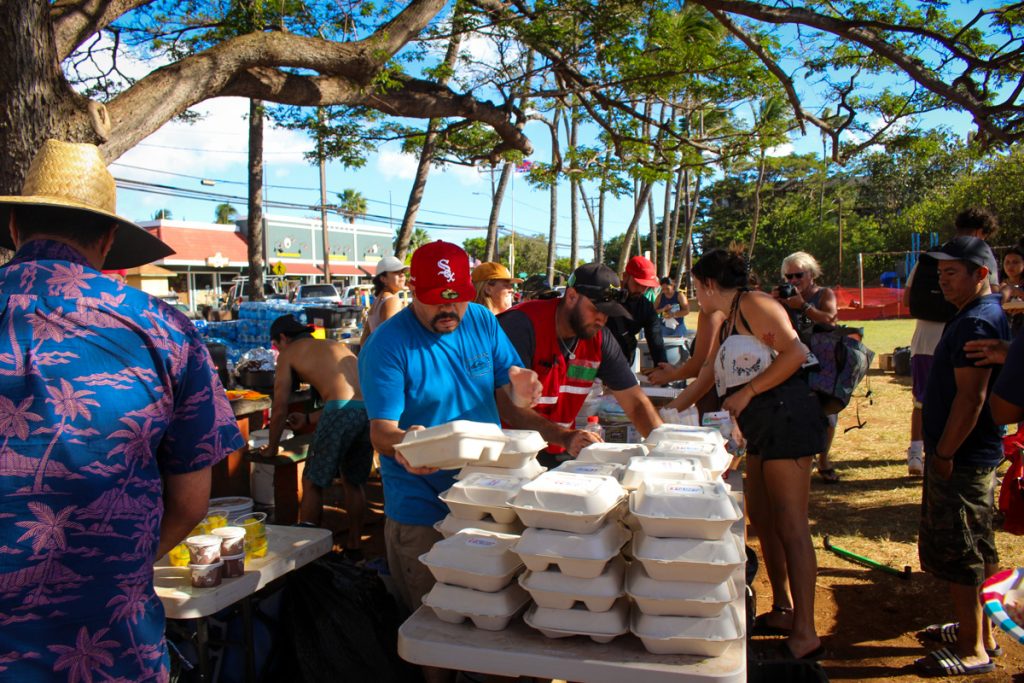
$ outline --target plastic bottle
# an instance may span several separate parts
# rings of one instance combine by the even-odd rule
[[[595,433],[603,440],[605,434],[605,430],[600,424],[598,415],[592,415],[587,418],[587,423],[583,430]]]

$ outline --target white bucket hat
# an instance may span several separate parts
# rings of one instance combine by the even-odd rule
[[[388,273],[403,271],[408,270],[409,267],[397,258],[393,256],[385,256],[378,261],[375,274],[377,276]]]

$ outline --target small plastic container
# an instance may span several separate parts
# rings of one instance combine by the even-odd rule
[[[724,447],[725,441],[717,427],[702,427],[678,424],[663,424],[651,431],[646,440],[647,446],[653,449],[665,441],[696,441],[719,445]]]
[[[547,447],[547,443],[538,431],[530,430],[515,430],[507,429],[502,432],[508,439],[497,461],[493,463],[493,467],[515,469],[524,467],[530,460],[534,460],[539,452]]]
[[[612,512],[617,510],[624,499],[624,491],[618,481],[612,477],[607,477],[555,472],[545,473],[523,486],[510,505],[526,526],[580,533],[590,533],[596,530]]]
[[[631,457],[638,457],[647,455],[647,447],[642,444],[620,443],[594,443],[582,448],[576,460],[580,462],[613,462],[625,466]]]
[[[433,528],[440,533],[444,538],[448,538],[460,531],[466,529],[476,529],[498,533],[519,536],[525,527],[517,518],[509,524],[500,524],[494,521],[486,519],[480,520],[471,520],[461,519],[449,514],[442,520],[434,524]]]
[[[267,532],[265,522],[267,515],[261,512],[255,513],[243,515],[233,520],[231,525],[243,528],[246,534],[245,539],[245,553],[248,558],[255,559],[264,557],[268,550]]]
[[[659,654],[687,655],[707,657],[717,657],[722,655],[730,645],[743,639],[743,628],[735,609],[731,604],[716,617],[709,618],[703,617],[655,616],[636,611],[632,615],[630,629],[643,643],[648,652]]]
[[[702,481],[707,480],[708,476],[699,460],[695,458],[632,457],[621,479],[623,487],[628,490],[636,490],[642,482],[651,479],[668,479],[680,481]]]
[[[736,599],[737,595],[736,587],[731,577],[717,584],[685,581],[658,581],[649,576],[641,562],[632,562],[626,574],[625,591],[634,601],[641,612],[652,615],[663,616],[715,617],[730,603]]]
[[[437,581],[485,592],[497,592],[506,587],[523,568],[522,561],[510,550],[520,537],[473,529],[466,529],[434,544],[430,551],[420,556],[420,560],[431,572]]]
[[[527,480],[531,480],[548,470],[540,464],[536,457],[532,457],[526,461],[526,463],[520,467],[512,468],[507,468],[488,465],[479,465],[473,464],[467,465],[461,469],[455,478],[460,481],[473,474],[480,473],[478,474],[511,476]]]
[[[594,532],[585,534],[538,528],[527,528],[512,549],[532,572],[544,572],[553,564],[566,576],[588,579],[596,578],[604,572],[609,560],[617,556],[630,537],[630,533],[618,522],[613,521],[606,523]]]
[[[221,548],[220,552],[222,557],[233,556],[244,552],[244,543],[246,535],[246,531],[243,527],[229,526],[225,526],[213,530],[211,534],[221,538]]]
[[[223,566],[222,573],[223,578],[236,578],[242,576],[245,570],[245,554],[244,552],[230,556],[226,556],[222,557]]]
[[[190,563],[189,566],[192,586],[198,588],[212,588],[220,585],[222,581],[222,577],[223,561],[219,560],[213,563],[202,564]]]
[[[657,458],[694,458],[698,460],[707,473],[709,479],[717,479],[730,465],[732,461],[732,455],[728,453],[724,446],[709,443],[693,441],[664,441],[657,446],[651,449],[650,456]]]
[[[517,493],[528,480],[506,475],[490,475],[477,473],[456,482],[452,487],[438,496],[449,508],[455,517],[470,520],[480,520],[489,514],[497,523],[508,524],[516,520],[516,514],[508,505],[509,500]]]
[[[492,465],[497,462],[508,439],[497,424],[460,420],[421,430],[407,432],[402,442],[396,445],[395,449],[402,454],[412,467],[432,467],[444,469],[457,469],[469,463],[478,462]]]
[[[624,595],[625,562],[620,555],[609,560],[603,572],[595,578],[580,578],[571,576],[559,571],[528,571],[520,575],[518,581],[520,586],[528,591],[538,606],[559,609],[569,609],[581,601],[590,612],[603,612],[612,608],[616,600]]]
[[[206,531],[203,533],[211,533],[214,529],[226,527],[228,523],[229,511],[225,509],[211,509],[208,512],[201,525]]]
[[[620,481],[625,470],[624,466],[618,463],[612,462],[596,462],[573,460],[569,460],[560,464],[551,471],[601,476],[610,476]]]
[[[735,538],[731,533],[721,540],[707,540],[688,538],[661,538],[640,532],[634,535],[631,550],[632,554],[643,566],[648,576],[658,581],[678,581],[717,584],[727,580],[745,562],[746,558]]]
[[[484,592],[439,582],[423,598],[423,604],[431,608],[440,620],[450,623],[460,623],[469,618],[476,628],[489,631],[500,631],[506,628],[513,617],[521,611],[529,601],[529,595],[515,582],[496,592]]]
[[[220,537],[210,534],[203,534],[189,537],[184,541],[189,551],[191,564],[200,565],[211,565],[219,561],[221,556],[220,550],[221,546],[221,541]]]
[[[539,631],[548,638],[561,638],[576,635],[586,636],[599,643],[607,643],[629,631],[629,605],[627,599],[621,598],[614,603],[611,609],[604,612],[593,612],[580,607],[569,609],[555,609],[532,605],[524,616],[524,621],[531,627]]]
[[[630,497],[630,511],[639,523],[644,532],[651,536],[700,539],[719,539],[725,536],[734,522],[742,518],[742,512],[721,482],[700,482],[661,480],[655,479],[644,482]]]

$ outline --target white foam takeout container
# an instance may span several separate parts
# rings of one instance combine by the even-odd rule
[[[634,601],[641,612],[652,615],[663,616],[714,617],[721,613],[723,609],[737,597],[736,587],[731,577],[717,584],[688,581],[661,581],[651,578],[640,561],[631,563],[626,573],[625,591]]]
[[[516,513],[508,507],[508,501],[529,481],[513,476],[476,473],[456,482],[453,486],[438,496],[450,509],[452,514],[459,518],[470,520],[481,520],[489,514],[498,524],[511,524],[516,518]]]
[[[444,469],[456,469],[472,462],[493,463],[497,461],[508,439],[497,424],[457,420],[448,423],[420,430],[406,432],[402,442],[394,446],[413,467],[432,467]]]
[[[537,430],[517,430],[507,429],[502,431],[508,440],[494,465],[496,467],[509,468],[521,468],[530,460],[535,458],[539,452],[547,447],[547,443]]]
[[[610,476],[621,481],[625,468],[623,465],[615,462],[596,462],[573,460],[567,460],[556,467],[551,471],[603,476]]]
[[[639,531],[633,537],[631,552],[634,558],[642,564],[648,576],[657,581],[674,581],[716,584],[727,580],[745,561],[746,557],[734,535],[730,533],[720,540],[710,540],[686,538],[665,538],[652,536]]]
[[[450,623],[460,623],[469,618],[477,628],[490,631],[499,631],[505,629],[513,617],[522,610],[529,601],[529,595],[515,582],[496,592],[489,593],[439,582],[434,584],[430,592],[423,596],[423,604],[431,608],[440,620]]]
[[[541,465],[535,457],[530,457],[523,466],[513,468],[509,468],[487,465],[470,464],[462,468],[458,473],[455,478],[460,481],[475,473],[491,475],[501,475],[517,477],[522,479],[531,480],[535,478],[548,469]]]
[[[528,591],[538,606],[559,609],[570,609],[578,602],[582,602],[590,612],[604,612],[612,608],[616,600],[624,595],[624,579],[626,564],[621,556],[616,556],[609,561],[604,571],[596,578],[584,578],[574,577],[558,571],[528,571],[518,577],[519,585]]]
[[[601,442],[591,444],[583,448],[577,456],[577,462],[613,462],[625,466],[631,457],[637,457],[647,455],[648,450],[646,446],[642,444]]]
[[[420,560],[431,572],[437,581],[485,592],[496,592],[506,587],[522,569],[522,561],[510,550],[519,537],[476,529],[465,529],[434,544],[430,551],[420,556]]]
[[[613,604],[612,608],[604,612],[594,612],[578,607],[570,609],[555,609],[531,605],[524,616],[524,621],[531,627],[539,631],[548,638],[561,638],[576,635],[588,636],[597,643],[606,643],[629,631],[629,604],[627,599],[621,598]]]
[[[601,575],[609,561],[618,555],[620,550],[630,538],[630,534],[618,521],[608,521],[593,533],[577,533],[538,528],[527,528],[512,549],[530,570],[543,573],[552,565],[567,576],[588,579],[592,579]]]
[[[693,480],[703,481],[709,478],[699,459],[686,457],[682,458],[654,457],[632,457],[621,479],[623,487],[628,490],[635,490],[644,481],[650,479]]]
[[[631,495],[629,509],[647,535],[676,538],[719,539],[727,534],[731,525],[743,516],[739,507],[721,482],[678,481],[659,479],[644,481]]]
[[[510,504],[523,523],[529,527],[552,529],[578,533],[590,533],[596,530],[613,511],[617,511],[623,502],[625,493],[618,481],[612,477],[557,472],[551,471],[543,474],[523,486]]]
[[[682,458],[696,458],[707,472],[708,479],[716,479],[729,468],[733,457],[722,445],[693,441],[664,441],[652,448],[650,453],[650,457],[675,459]]]
[[[458,518],[449,513],[444,519],[434,524],[433,528],[445,538],[447,538],[464,529],[475,529],[518,536],[524,528],[518,518],[508,524],[502,524],[489,520],[468,520]]]
[[[666,441],[696,441],[725,446],[725,441],[717,427],[702,427],[687,425],[666,423],[652,430],[648,435],[645,443],[651,450]]]
[[[734,606],[730,605],[716,617],[707,618],[701,617],[660,616],[647,615],[637,610],[633,612],[630,629],[643,643],[645,649],[654,654],[674,654],[713,657],[721,656],[729,646],[743,638],[743,629]]]

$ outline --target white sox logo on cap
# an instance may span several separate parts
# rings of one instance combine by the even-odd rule
[[[454,271],[450,267],[448,259],[441,259],[436,263],[439,269],[438,274],[444,277],[449,282],[454,282],[456,278]]]

